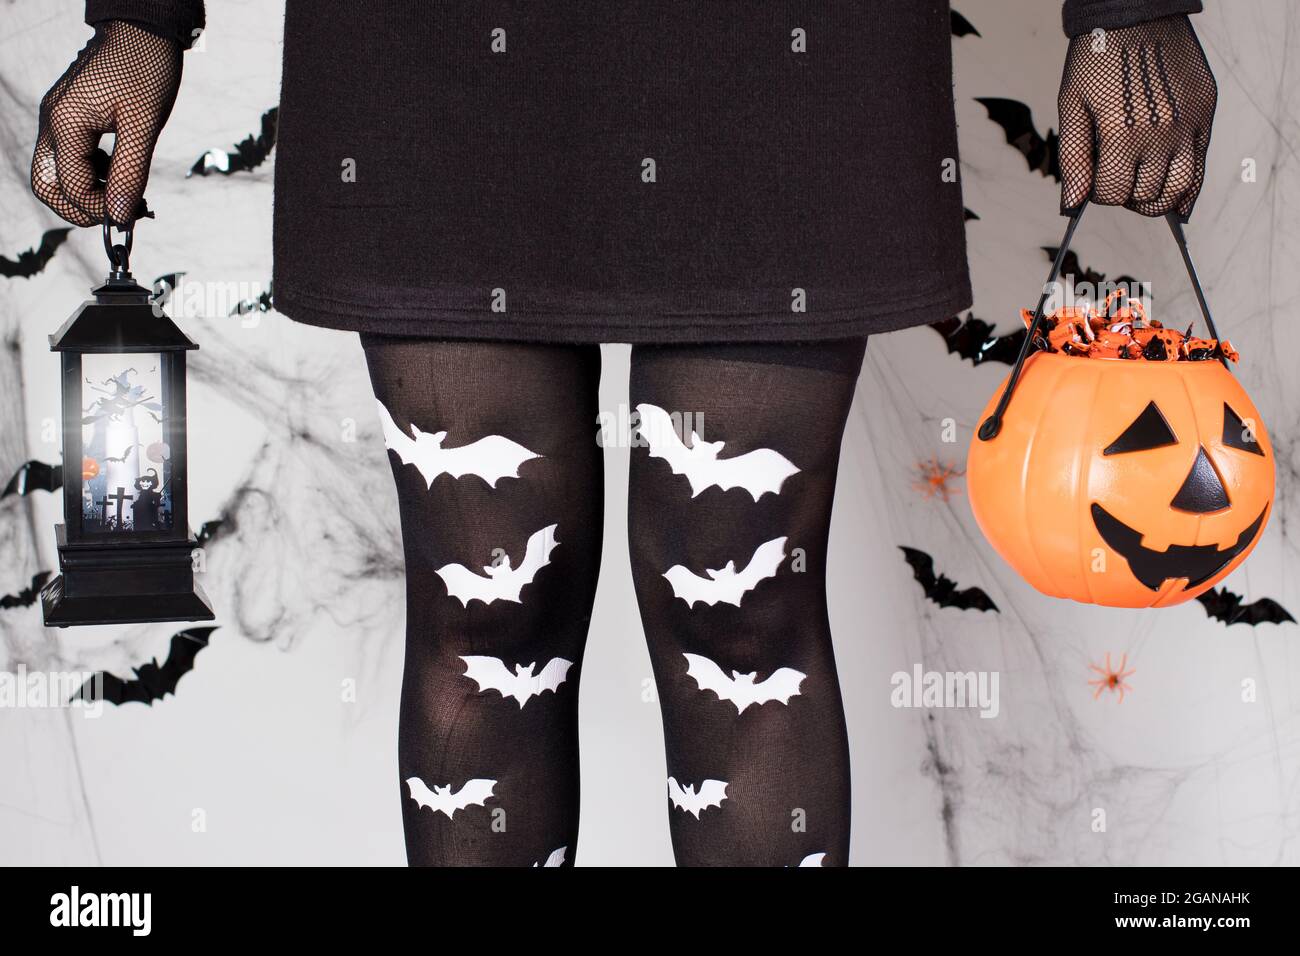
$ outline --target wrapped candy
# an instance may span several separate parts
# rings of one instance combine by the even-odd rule
[[[1114,291],[1098,308],[1090,304],[1061,307],[1044,316],[1045,338],[1039,337],[1038,345],[1045,350],[1084,357],[1130,360],[1167,361],[1239,360],[1239,355],[1228,341],[1193,337],[1190,325],[1185,333],[1166,327],[1157,320],[1149,318],[1141,301],[1127,296],[1124,289]],[[1022,308],[1021,315],[1027,327],[1032,326],[1033,312]]]

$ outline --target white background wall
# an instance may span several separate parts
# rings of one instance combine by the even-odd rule
[[[855,864],[1263,864],[1300,862],[1300,630],[1296,625],[1225,628],[1195,604],[1149,613],[1082,606],[1038,596],[984,544],[962,494],[945,503],[916,493],[914,466],[933,455],[961,464],[978,411],[1007,370],[959,361],[932,330],[920,328],[872,340],[846,440],[831,548],[831,608],[853,746]],[[272,312],[252,329],[225,315],[185,323],[202,348],[191,364],[191,520],[235,519],[211,546],[205,582],[221,626],[176,695],[154,706],[111,707],[96,721],[65,710],[0,710],[0,863],[403,863],[394,741],[402,654],[401,567],[395,499],[356,337],[298,326]],[[1278,454],[1277,508],[1255,555],[1225,583],[1249,600],[1267,596],[1300,613],[1296,568],[1297,302],[1298,76],[1283,60],[1300,42],[1297,8],[1281,0],[1213,0],[1195,21],[1222,89],[1207,186],[1188,231],[1219,322],[1244,356],[1239,372],[1264,416]],[[281,7],[273,2],[214,2],[205,51],[188,54],[181,98],[159,145],[148,196],[159,220],[140,226],[135,264],[141,279],[184,269],[195,282],[269,281],[272,164],[241,176],[185,179],[186,170],[203,151],[243,139],[278,98]],[[981,35],[954,40],[965,203],[981,217],[969,225],[977,315],[1011,331],[1047,270],[1040,246],[1058,242],[1057,185],[1028,169],[973,97],[1004,96],[1028,103],[1042,132],[1055,124],[1055,94],[1065,47],[1055,3],[958,0]],[[605,559],[581,692],[584,812],[577,858],[581,864],[671,864],[658,707],[641,696],[650,671],[633,597],[624,532],[627,449],[608,449]],[[59,460],[42,427],[59,416],[56,361],[44,341],[104,272],[98,232],[78,231],[34,279],[0,279],[0,388],[0,481],[26,459]],[[0,23],[0,251],[12,257],[59,223],[26,189],[37,101],[87,37],[76,0],[7,2]],[[0,610],[0,668],[107,668],[119,674],[166,650],[174,625],[44,631],[36,607]],[[1075,244],[1085,266],[1152,278],[1159,312],[1183,325],[1196,311],[1162,222],[1094,209]],[[0,500],[0,593],[18,592],[36,571],[57,567],[52,535],[61,499],[39,493]],[[927,669],[1000,671],[1001,715],[892,708],[889,676],[920,661]],[[922,547],[958,582],[985,587],[1002,613],[963,612],[926,603],[896,547]],[[1126,700],[1092,699],[1088,669],[1108,652],[1136,668]],[[627,348],[607,346],[602,407],[625,402]],[[938,441],[942,418],[961,424],[958,445]],[[321,495],[338,514],[332,528],[317,521]],[[1241,702],[1242,679],[1258,682],[1258,702]],[[1258,181],[1241,182],[1241,161],[1257,160]],[[339,440],[345,418],[359,423],[356,443]],[[357,681],[357,702],[340,703],[343,680]],[[1092,831],[1093,808],[1106,809],[1107,832]],[[206,811],[207,832],[191,831],[194,808]]]

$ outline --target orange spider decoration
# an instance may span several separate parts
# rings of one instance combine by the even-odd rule
[[[963,476],[965,472],[954,465],[939,462],[937,458],[933,458],[929,461],[920,463],[917,469],[919,480],[914,484],[914,488],[919,491],[928,499],[938,496],[945,502],[949,501],[952,494],[959,493],[958,489],[951,487],[948,483],[956,478]]]
[[[1112,669],[1110,653],[1107,651],[1103,668],[1089,663],[1089,668],[1102,676],[1088,680],[1088,684],[1097,688],[1094,694],[1094,699],[1098,699],[1102,692],[1108,690],[1118,693],[1120,704],[1123,700],[1125,691],[1132,689],[1124,680],[1133,674],[1136,670],[1125,670],[1127,662],[1127,654],[1122,655],[1118,669]]]

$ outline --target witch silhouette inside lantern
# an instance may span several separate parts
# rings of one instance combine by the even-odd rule
[[[50,339],[51,350],[61,353],[63,394],[64,524],[55,526],[61,573],[41,593],[46,625],[67,625],[212,619],[212,612],[201,588],[194,581],[192,552],[199,545],[190,532],[187,518],[185,354],[196,346],[133,279],[128,271],[131,231],[127,231],[125,244],[113,245],[105,225],[105,244],[112,266],[109,277]]]

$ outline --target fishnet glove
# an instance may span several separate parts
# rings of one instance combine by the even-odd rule
[[[1076,209],[1085,199],[1104,205],[1119,205],[1148,216],[1162,216],[1174,210],[1186,222],[1204,183],[1206,156],[1217,99],[1217,84],[1187,15],[1175,15],[1125,27],[1078,35],[1071,40],[1058,99],[1063,213]]]
[[[65,73],[42,98],[38,134],[31,174],[33,192],[62,218],[80,227],[103,223],[106,209],[114,224],[124,226],[148,213],[143,200],[154,146],[175,102],[182,71],[182,46],[125,21],[115,20],[96,24],[96,32]],[[104,133],[116,134],[111,162],[97,144]]]

